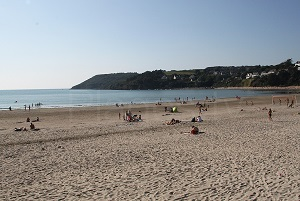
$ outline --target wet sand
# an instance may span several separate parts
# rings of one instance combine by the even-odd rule
[[[288,108],[285,103],[272,105],[271,96],[257,97],[218,99],[214,102],[207,102],[209,109],[201,114],[203,122],[191,122],[192,117],[198,116],[199,110],[195,106],[196,101],[191,101],[186,104],[174,103],[127,105],[120,107],[111,106],[99,107],[52,109],[34,109],[30,111],[19,110],[11,111],[0,111],[0,200],[115,200],[300,200],[300,117],[298,104],[293,108]],[[131,110],[133,114],[142,115],[143,122],[125,122],[121,116],[127,110]],[[25,122],[27,116],[32,120],[39,116],[40,122],[33,122],[40,131],[14,131],[14,128],[25,127],[29,128],[29,123]],[[188,134],[192,125],[199,127],[201,133],[197,135]],[[165,112],[164,106],[177,106],[178,113]],[[273,109],[273,121],[268,120],[267,110],[261,110],[265,107]],[[166,125],[172,118],[182,120],[177,125]],[[247,100],[249,105],[244,104]]]

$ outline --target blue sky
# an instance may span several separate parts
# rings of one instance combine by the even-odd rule
[[[300,0],[148,0],[0,0],[0,89],[26,89],[69,88],[95,75],[120,72],[139,72],[150,71],[158,69],[168,70],[177,69],[201,69],[211,66],[267,65],[272,64],[277,64],[290,58],[295,62],[300,59]]]

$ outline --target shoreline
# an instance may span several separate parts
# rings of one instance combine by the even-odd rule
[[[245,89],[262,90],[300,90],[300,86],[289,86],[285,87],[219,87],[214,89],[243,89],[241,90]]]
[[[46,97],[40,96],[42,97],[37,96],[35,100],[23,100],[13,101],[15,102],[10,104],[2,102],[0,111],[3,110],[8,110],[10,106],[14,110],[20,110],[24,109],[24,106],[27,105],[27,110],[29,105],[24,103],[37,102],[42,102],[41,108],[63,108],[86,107],[111,106],[117,103],[120,105],[122,104],[131,104],[130,101],[135,101],[135,99],[131,99],[125,98],[122,103],[122,99],[115,100],[114,102],[108,101],[102,101],[99,99],[100,102],[84,102],[84,99],[80,102],[77,101],[73,103],[72,100],[66,102],[65,100],[71,97],[67,95],[64,99],[57,102],[48,102],[43,99]],[[272,92],[277,93],[300,93],[300,90],[298,90],[294,87],[290,86],[292,87],[286,88],[266,88],[264,87],[260,88],[246,87],[242,88],[238,87],[229,87],[225,88],[205,89],[201,88],[181,89],[180,91],[196,90],[194,94],[182,92],[183,93],[181,98],[189,97],[189,98],[197,96],[197,90],[200,90],[200,96],[195,99],[201,101],[201,97],[204,100],[205,90],[214,90],[209,92],[207,96],[211,97],[212,96],[216,96],[219,98],[223,96],[228,97],[228,94],[233,97],[237,96],[235,95],[243,96],[243,94],[248,93],[247,96],[256,96],[250,91],[262,91],[257,93],[272,93]],[[153,98],[153,94],[149,100],[147,97],[137,98],[138,102],[133,104],[148,104],[160,102],[172,102],[175,100],[169,96],[171,95],[167,93],[167,94],[163,101],[159,100],[164,96],[160,97]],[[240,90],[239,94],[233,94],[236,92],[232,92],[232,90]],[[39,108],[39,106],[31,107],[33,109]],[[219,94],[218,90],[223,90]],[[176,96],[176,92],[175,94],[172,96]],[[145,103],[139,103],[143,101]]]

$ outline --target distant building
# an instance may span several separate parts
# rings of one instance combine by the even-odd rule
[[[268,75],[276,73],[275,72],[275,70],[271,70],[268,72],[262,72],[260,76],[267,76]]]
[[[255,78],[253,77],[258,77],[259,75],[259,73],[255,72],[253,73],[247,73],[246,75],[246,79]]]
[[[215,71],[214,70],[213,75],[223,75],[223,73],[219,71]]]
[[[299,68],[297,69],[300,70],[300,61],[298,61],[295,63],[295,67]]]
[[[252,78],[252,73],[247,73],[246,75],[246,79],[248,79]]]
[[[269,74],[273,74],[277,71],[275,70],[271,70],[267,73]]]
[[[258,72],[254,72],[252,75],[252,78],[260,76],[259,75],[259,73]]]
[[[270,74],[268,72],[264,72],[264,70],[261,74],[261,76],[265,76]]]

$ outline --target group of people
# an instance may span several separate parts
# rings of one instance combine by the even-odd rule
[[[121,104],[119,105],[118,103],[114,104],[117,106],[115,107],[123,107],[125,105]]]
[[[39,107],[43,104],[39,102],[40,103],[32,104],[34,103],[30,104],[26,105],[25,103],[24,107],[25,111],[26,111],[27,107],[29,111],[31,111],[29,110],[35,106],[35,107]],[[17,101],[16,100],[16,102],[17,102]]]
[[[199,131],[198,127],[194,126],[192,126],[192,128],[190,132],[192,134],[199,134]],[[200,115],[196,118],[194,116],[191,121],[192,122],[202,122],[203,120]]]
[[[130,122],[135,122],[142,121],[142,119],[141,115],[138,115],[132,114],[130,110],[126,111],[123,117],[124,120]],[[120,117],[120,112],[119,114],[119,119]]]
[[[166,125],[173,125],[181,122],[180,120],[176,120],[173,118],[170,120],[172,121],[166,122]],[[190,133],[193,134],[199,134],[199,128],[193,125],[191,130]],[[197,122],[201,122],[203,121],[201,117],[201,116],[196,117],[198,118],[193,117],[192,122],[196,122],[197,119]]]
[[[191,121],[192,122],[202,122],[203,120],[200,115],[196,118],[197,117],[193,117]]]
[[[36,120],[33,120],[31,121],[29,117],[27,117],[26,122],[36,122],[39,121],[39,117],[36,118]]]
[[[32,130],[36,131],[41,129],[36,128],[34,124],[31,122],[35,122],[39,121],[39,117],[36,118],[36,120],[30,121],[30,119],[31,118],[27,117],[26,122],[30,122],[30,126],[29,124],[30,130]],[[23,127],[19,128],[15,128],[15,131],[27,131],[27,128],[26,127]]]
[[[30,130],[33,130],[36,131],[41,129],[37,129],[33,123],[31,122],[29,126],[30,128]],[[15,131],[27,131],[27,128],[26,127],[23,127],[19,128],[15,128]]]
[[[208,111],[209,105],[204,104],[206,103],[202,104],[198,102],[197,102],[195,106],[196,107],[198,107],[199,111],[199,115],[203,113],[201,112]]]
[[[286,101],[286,105],[290,108],[293,108],[294,106],[294,99],[291,100],[291,104],[289,98],[286,98],[285,103]],[[281,105],[282,102],[280,98],[278,101],[279,101],[279,105]],[[275,101],[273,98],[273,105],[275,105]]]

